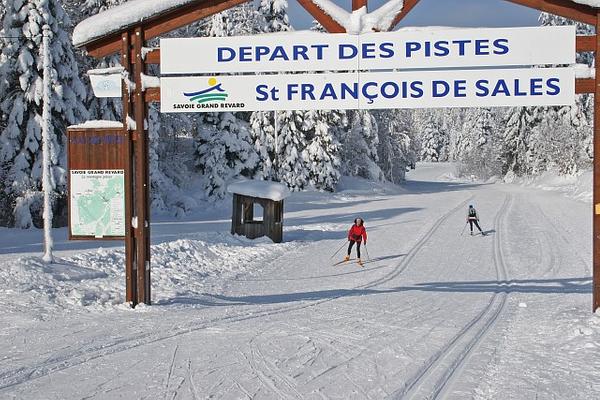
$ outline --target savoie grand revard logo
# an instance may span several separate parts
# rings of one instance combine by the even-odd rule
[[[245,107],[245,102],[231,102],[227,100],[230,96],[224,87],[223,83],[219,83],[216,77],[212,77],[208,79],[208,87],[197,91],[182,92],[183,96],[190,101],[187,103],[177,103],[173,105],[173,108],[182,110],[189,109],[215,109],[219,108],[224,109],[240,109]]]
[[[212,102],[225,102],[229,95],[223,88],[221,83],[218,83],[217,79],[213,77],[208,79],[208,83],[209,87],[200,91],[183,93],[187,97],[188,97],[191,102],[195,102],[201,104]]]

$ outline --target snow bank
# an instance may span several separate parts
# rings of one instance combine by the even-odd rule
[[[90,129],[111,128],[116,129],[123,128],[123,123],[118,121],[98,120],[90,120],[92,121],[87,121],[81,124],[69,126],[70,129]]]
[[[198,2],[198,0],[130,0],[123,4],[109,9],[84,20],[75,27],[73,34],[73,44],[78,47],[102,37],[119,31],[124,28],[165,13],[173,9],[192,3]]]
[[[228,185],[227,190],[228,193],[234,193],[246,196],[264,198],[276,201],[280,201],[290,196],[291,193],[285,185],[276,182],[252,180],[245,180],[243,181],[239,181]]]
[[[576,175],[561,175],[551,172],[545,172],[538,176],[534,177],[527,177],[508,179],[506,183],[514,183],[522,186],[531,187],[547,191],[554,191],[562,193],[571,198],[585,202],[592,203],[593,174],[592,171],[586,171]]]
[[[96,251],[87,252],[64,258],[51,265],[43,263],[40,258],[28,256],[6,262],[0,270],[0,314],[20,312],[31,315],[35,319],[44,319],[49,313],[70,310],[100,311],[123,307],[125,299],[124,251],[119,249],[108,250],[101,248]],[[178,303],[178,299],[202,296],[208,288],[218,286],[241,273],[250,274],[260,268],[271,260],[287,253],[299,243],[274,244],[269,240],[249,240],[222,233],[202,233],[195,239],[181,239],[152,246],[152,268],[153,302],[160,304]]]

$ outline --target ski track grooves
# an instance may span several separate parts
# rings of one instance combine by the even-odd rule
[[[143,334],[133,337],[123,338],[109,344],[101,343],[87,349],[80,350],[71,355],[55,358],[51,362],[31,367],[22,367],[15,370],[0,373],[0,393],[4,392],[9,389],[91,361],[147,345],[174,338],[183,335],[213,327],[219,324],[229,324],[305,309],[338,299],[341,295],[297,306],[285,306],[262,312],[239,314],[211,320],[198,324],[192,324],[162,335]],[[403,273],[420,250],[446,220],[475,197],[471,195],[456,206],[442,215],[408,252],[407,256],[390,272],[384,276],[362,285],[357,286],[352,289],[360,289],[371,288],[388,282]]]
[[[508,294],[507,290],[498,290],[491,297],[489,303],[441,349],[429,358],[415,376],[409,379],[402,389],[393,393],[389,397],[395,399],[436,399],[443,398],[450,392],[454,380],[462,371],[472,352],[489,332],[491,327],[495,325],[505,308]],[[501,208],[495,218],[494,225],[497,231],[493,243],[493,260],[499,285],[504,288],[508,287],[507,280],[507,272],[502,247],[502,239],[503,223],[507,210],[512,206],[512,195],[507,195]]]

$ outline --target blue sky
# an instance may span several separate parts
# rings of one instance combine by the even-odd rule
[[[422,0],[419,4],[414,8],[400,26],[425,26],[429,25],[438,26],[488,27],[535,26],[539,15],[538,11],[502,0]],[[293,26],[297,29],[306,29],[310,27],[313,18],[294,0],[289,0],[289,12]],[[335,0],[339,5],[344,5],[347,9],[351,9],[351,0]],[[374,8],[383,3],[383,0],[370,0],[369,5]]]

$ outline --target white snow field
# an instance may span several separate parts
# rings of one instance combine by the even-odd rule
[[[425,164],[408,174],[409,182],[402,188],[344,180],[345,189],[335,194],[295,193],[286,202],[285,243],[277,245],[267,240],[252,241],[230,236],[228,204],[179,221],[159,219],[153,225],[153,306],[133,310],[122,304],[124,288],[123,251],[116,243],[78,242],[64,242],[65,230],[55,230],[59,265],[45,266],[39,261],[41,231],[0,230],[0,399],[562,399],[597,399],[600,395],[600,315],[591,314],[591,206],[558,193],[515,185],[463,183],[450,179],[452,166]],[[343,255],[329,259],[342,244],[354,217],[363,216],[369,234],[368,249],[370,258],[363,269],[354,262],[333,266]],[[488,236],[461,235],[469,202],[477,207]]]

